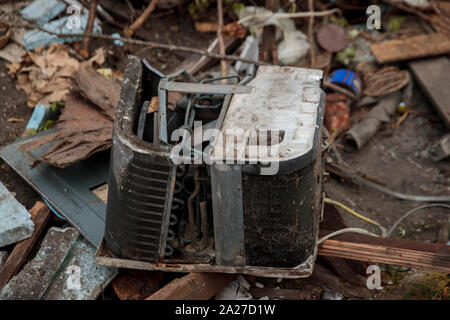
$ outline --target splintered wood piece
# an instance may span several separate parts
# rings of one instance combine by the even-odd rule
[[[318,255],[337,257],[354,260],[363,261],[370,263],[381,263],[406,267],[410,267],[427,270],[446,273],[450,273],[450,247],[439,243],[426,243],[410,240],[375,237],[365,235],[345,234],[325,241],[319,246]]]
[[[150,295],[154,293],[160,289],[160,281],[162,280],[163,276],[162,272],[157,272],[138,270],[130,270],[124,269],[120,271],[120,273],[111,283],[111,284],[116,294],[120,300],[140,300],[144,299]]]
[[[147,300],[207,300],[213,297],[229,283],[233,280],[234,275],[215,273],[189,273],[188,275],[174,280],[146,299]]]
[[[90,0],[90,4],[88,20],[85,32],[86,35],[91,35],[93,30],[95,17],[96,17],[96,10],[98,2],[98,0]],[[87,59],[90,55],[89,50],[91,37],[85,37],[83,40],[83,46],[81,50],[80,49],[80,54],[85,58]]]
[[[39,160],[57,167],[63,168],[77,162],[85,159],[96,153],[107,149],[111,146],[113,122],[96,107],[76,94],[69,94],[66,99],[65,106],[59,119],[56,125],[57,130],[41,138],[22,145],[23,150],[29,151],[45,144],[49,144],[48,148]]]
[[[374,43],[369,46],[378,63],[385,63],[401,61],[450,53],[450,39],[445,35],[437,33],[435,34],[428,34],[410,37],[405,39],[398,39],[382,42]]]
[[[114,111],[118,103],[120,96],[120,91],[121,87],[119,83],[108,79],[90,67],[88,68],[83,68],[75,73],[75,80],[81,92],[81,94],[94,104],[100,108],[103,113],[113,120],[114,118]]]
[[[148,6],[144,11],[129,28],[124,31],[130,36],[132,36],[136,31],[136,30],[140,28],[145,21],[147,21],[150,16],[151,13],[155,10],[158,0],[151,0],[150,4]]]
[[[148,107],[147,113],[157,112],[159,108],[159,100],[157,96],[154,97],[153,96]]]
[[[35,226],[34,234],[29,238],[18,243],[9,256],[4,266],[0,270],[0,290],[4,287],[13,276],[20,270],[28,255],[44,229],[51,216],[50,211],[46,205],[41,201],[37,201],[30,211],[31,217]]]

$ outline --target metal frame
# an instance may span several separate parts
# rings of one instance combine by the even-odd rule
[[[313,259],[310,259],[300,266],[296,268],[258,267],[254,266],[222,266],[207,264],[196,264],[188,263],[184,264],[177,261],[177,263],[172,263],[168,260],[163,262],[153,263],[112,257],[107,251],[103,239],[95,255],[95,262],[99,265],[112,267],[154,271],[177,272],[210,272],[234,274],[247,274],[261,277],[284,278],[288,278],[295,279],[308,277],[312,274],[314,262]]]

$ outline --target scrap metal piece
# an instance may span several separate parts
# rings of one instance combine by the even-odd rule
[[[240,241],[244,238],[244,248],[237,252],[245,257],[246,266],[284,267],[306,267],[315,259],[319,217],[321,212],[321,174],[323,166],[318,148],[323,117],[325,97],[319,86],[323,71],[290,67],[260,66],[249,84],[255,88],[253,93],[248,95],[234,95],[229,106],[225,109],[226,115],[218,120],[219,139],[214,139],[214,149],[211,158],[217,162],[211,167],[215,231],[216,255],[226,257],[227,263],[235,266],[245,260],[236,258],[236,248],[242,245]],[[236,165],[237,173],[232,170],[230,164]],[[241,229],[245,235],[240,236]],[[219,240],[219,254],[217,251]]]
[[[87,159],[74,164],[64,169],[57,168],[42,162],[33,167],[32,165],[47,151],[50,145],[46,144],[31,151],[24,151],[22,146],[53,133],[55,130],[49,130],[17,141],[0,149],[0,157],[41,195],[56,211],[67,219],[88,240],[97,248],[103,236],[105,219],[106,205],[91,191],[98,186],[107,182],[109,165],[109,152],[105,151],[98,153]]]
[[[224,101],[224,108],[220,114],[216,128],[222,132],[222,139],[216,139],[213,143],[215,148],[211,158],[215,161],[237,161],[251,164],[245,166],[244,170],[253,171],[251,163],[280,163],[279,175],[284,169],[288,172],[295,166],[298,170],[309,164],[316,157],[320,135],[320,128],[323,118],[325,97],[323,91],[319,88],[323,73],[321,70],[306,69],[291,67],[259,66],[255,78],[248,83],[254,88],[253,94],[233,95],[230,104],[226,107],[228,101]],[[256,133],[260,137],[265,133],[268,141],[278,135],[279,143],[267,145],[270,150],[253,148],[252,133]],[[225,142],[233,139],[237,141],[233,144],[225,144]],[[216,145],[222,140],[222,146]],[[259,106],[253,108],[249,106]]]
[[[211,182],[213,202],[214,233],[216,256],[216,261],[218,265],[231,266],[245,266],[245,246],[244,223],[243,205],[242,184],[242,166],[236,165],[216,164],[211,166]]]
[[[317,41],[320,46],[324,49],[329,52],[337,52],[342,50],[346,47],[348,42],[347,37],[347,33],[346,29],[337,24],[330,23],[323,26],[318,30],[317,35]]]
[[[108,183],[108,198],[105,228],[105,235],[106,245],[109,251],[116,256],[138,260],[153,261],[158,261],[165,255],[168,235],[171,210],[176,174],[176,167],[170,159],[171,146],[142,140],[136,134],[135,125],[138,120],[143,101],[149,101],[158,93],[163,75],[154,69],[145,62],[134,56],[130,56],[125,73],[120,99],[115,115],[110,177]],[[143,91],[143,87],[151,89]],[[160,105],[159,113],[163,112]],[[166,126],[160,123],[161,128]]]
[[[247,94],[253,92],[253,88],[249,86],[236,85],[220,84],[189,83],[177,82],[162,80],[161,83],[161,89],[169,91],[174,91],[182,93],[191,93],[214,94]]]
[[[349,152],[354,152],[360,150],[376,133],[383,122],[387,122],[390,120],[390,116],[395,112],[401,100],[402,95],[401,92],[394,92],[381,97],[379,101],[362,120],[345,133],[343,137],[345,150]]]

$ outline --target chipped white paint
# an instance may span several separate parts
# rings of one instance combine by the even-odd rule
[[[233,96],[222,126],[221,131],[224,138],[224,155],[220,154],[219,148],[216,149],[212,159],[219,160],[256,161],[281,161],[296,158],[305,154],[312,149],[314,136],[317,126],[317,118],[321,96],[320,82],[322,78],[323,72],[319,70],[290,67],[268,66],[260,66],[255,77],[248,85],[255,87],[254,94],[241,94]],[[270,132],[271,136],[281,131],[280,142],[276,141],[275,152],[271,151],[266,155],[258,154],[256,158],[247,150],[253,143],[249,142],[252,132],[256,132],[260,135]],[[228,142],[235,140],[234,145]],[[262,146],[259,142],[258,148]]]
[[[34,231],[34,223],[32,222],[30,214],[23,205],[22,206],[1,182],[0,184],[0,248],[10,244],[12,244],[30,237]]]

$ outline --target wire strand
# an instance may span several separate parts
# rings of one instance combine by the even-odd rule
[[[387,233],[386,228],[385,228],[379,223],[371,219],[360,214],[348,207],[342,203],[328,198],[323,199],[327,203],[338,206],[345,210],[345,211],[362,220],[366,222],[376,226],[380,229],[382,238],[383,237],[387,237]]]
[[[391,237],[390,236],[400,223],[410,215],[415,212],[425,208],[434,207],[443,207],[449,209],[450,209],[450,205],[444,204],[436,203],[434,204],[429,204],[420,206],[413,209],[405,213],[401,218],[397,220],[387,233],[387,237]]]

